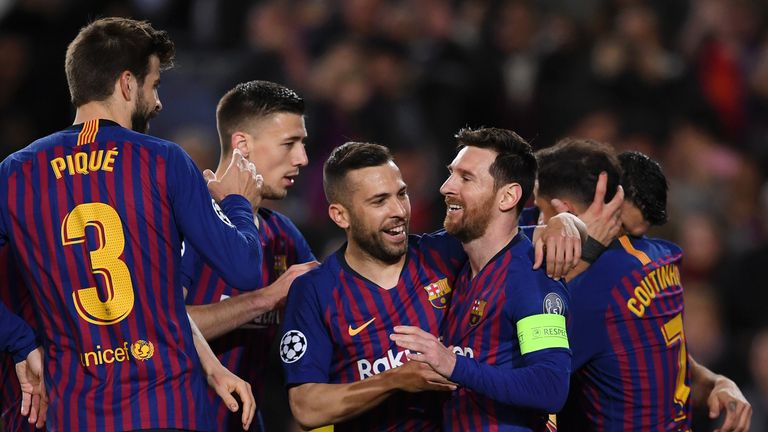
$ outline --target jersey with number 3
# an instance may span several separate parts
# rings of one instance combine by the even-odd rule
[[[574,363],[569,399],[563,412],[557,415],[558,431],[690,431],[691,403],[687,353],[683,324],[683,293],[679,268],[682,252],[678,246],[664,240],[623,236],[614,242],[591,267],[568,284],[571,295],[571,320],[569,330]]]
[[[173,143],[131,131],[107,120],[95,120],[76,125],[41,139],[7,158],[0,166],[0,244],[9,243],[41,319],[46,357],[46,380],[50,403],[47,422],[49,430],[72,431],[132,430],[158,428],[213,430],[207,415],[206,383],[193,342],[180,283],[181,239],[207,251],[213,266],[220,269],[227,268],[234,253],[260,262],[261,254],[257,231],[238,231],[218,215],[201,174],[186,153]],[[235,224],[252,223],[251,207],[243,197],[232,197],[221,201]]]

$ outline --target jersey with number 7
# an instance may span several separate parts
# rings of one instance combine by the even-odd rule
[[[158,429],[213,430],[208,418],[205,382],[193,341],[180,284],[181,240],[205,252],[210,263],[235,286],[258,286],[262,253],[249,202],[241,196],[228,197],[221,201],[228,218],[217,214],[202,176],[186,153],[177,144],[131,131],[107,120],[93,120],[44,137],[6,159],[0,167],[0,245],[9,242],[41,321],[46,359],[45,377],[50,401],[47,426],[49,430],[84,431]]]
[[[569,330],[574,363],[569,398],[565,408],[557,417],[558,431],[689,431],[691,426],[690,378],[685,336],[683,330],[683,293],[679,268],[682,252],[678,246],[665,240],[622,236],[614,242],[591,267],[568,284],[571,295],[571,319]]]

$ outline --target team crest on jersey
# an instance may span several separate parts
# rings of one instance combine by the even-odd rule
[[[284,273],[287,269],[287,255],[275,255],[273,268],[276,275],[278,277]]]
[[[212,201],[212,206],[216,214],[222,222],[233,228],[235,228],[235,227],[228,218],[218,204],[213,198]]]
[[[427,293],[430,302],[434,308],[442,309],[447,307],[448,302],[448,294],[450,294],[452,290],[447,281],[447,278],[444,278],[423,287],[423,288]]]
[[[557,293],[551,292],[545,296],[543,303],[543,312],[546,314],[555,314],[564,315],[564,308],[565,304],[563,300]]]
[[[149,359],[153,356],[154,352],[154,347],[152,343],[148,341],[142,340],[138,340],[131,345],[131,352],[136,359],[140,360],[145,361]]]
[[[470,314],[469,321],[470,326],[476,326],[482,318],[484,314],[487,301],[479,299],[476,299],[473,304],[470,310]]]

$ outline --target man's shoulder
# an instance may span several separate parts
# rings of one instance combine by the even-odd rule
[[[338,262],[334,253],[327,258],[318,266],[297,277],[296,280],[305,285],[310,285],[320,292],[330,292],[338,286],[338,276],[340,272],[344,271]]]
[[[461,242],[454,236],[442,229],[431,233],[417,234],[409,234],[409,250],[416,253],[439,252],[449,253],[454,255],[458,252],[463,254],[463,248]]]

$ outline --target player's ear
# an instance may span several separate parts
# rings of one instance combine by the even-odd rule
[[[249,152],[246,134],[238,131],[230,135],[230,145],[233,150],[237,149],[240,151],[244,158],[248,159],[249,155]]]
[[[348,211],[342,204],[338,203],[334,203],[329,205],[328,212],[330,218],[341,228],[346,230],[350,225]]]
[[[522,188],[519,183],[510,183],[505,185],[500,189],[501,195],[499,202],[499,210],[503,212],[514,210],[520,200],[522,196]]]
[[[137,85],[133,75],[130,71],[126,70],[119,75],[118,80],[116,84],[116,92],[119,91],[119,95],[126,101],[132,101],[132,95],[131,93]]]

